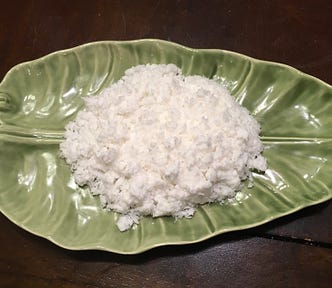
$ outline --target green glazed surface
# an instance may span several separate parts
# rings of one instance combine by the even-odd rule
[[[12,221],[28,231],[46,238],[63,247],[70,249],[99,249],[125,254],[134,254],[162,245],[198,242],[224,232],[253,227],[308,206],[332,199],[332,88],[327,84],[286,65],[256,60],[236,53],[220,50],[197,50],[160,40],[118,41],[97,42],[54,53],[33,61],[17,65],[7,73],[0,85],[0,211]],[[147,217],[142,220],[141,224],[126,232],[119,232],[115,224],[117,214],[101,209],[98,197],[92,197],[86,189],[79,188],[74,182],[69,168],[59,156],[59,144],[63,139],[64,126],[83,108],[83,96],[99,93],[103,88],[121,77],[128,67],[147,63],[174,63],[182,69],[184,74],[198,74],[217,79],[227,86],[233,96],[253,114],[262,126],[261,137],[265,145],[264,155],[269,167],[265,174],[254,174],[254,188],[244,188],[235,200],[224,205],[214,204],[201,206],[193,218],[175,221],[170,216],[154,219]]]

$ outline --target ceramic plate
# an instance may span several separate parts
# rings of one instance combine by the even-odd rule
[[[0,84],[0,208],[2,213],[19,226],[68,249],[98,249],[133,255],[160,245],[192,243],[200,241],[225,232],[253,227],[308,206],[328,200],[332,195],[332,90],[331,86],[288,66],[253,59],[236,53],[220,50],[198,50],[159,40],[139,40],[120,42],[107,41],[93,43],[54,53],[33,61],[21,64],[11,69]],[[262,127],[261,137],[265,145],[264,155],[267,160],[269,168],[264,175],[254,174],[254,188],[242,190],[234,201],[223,205],[203,205],[192,219],[175,220],[170,217],[142,219],[141,224],[126,232],[120,233],[115,224],[116,214],[100,208],[99,199],[90,195],[88,191],[80,188],[74,182],[69,168],[59,156],[59,144],[63,139],[64,126],[83,108],[83,96],[99,93],[106,86],[120,78],[128,67],[146,63],[173,63],[180,67],[185,74],[197,74],[216,78],[228,88],[234,97],[254,115]]]

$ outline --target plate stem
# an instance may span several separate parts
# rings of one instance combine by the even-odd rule
[[[2,92],[0,92],[0,112],[5,112],[9,110],[10,110],[10,105],[9,96],[6,94]]]

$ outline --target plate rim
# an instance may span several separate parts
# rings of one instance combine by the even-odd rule
[[[270,222],[274,220],[279,219],[286,216],[307,208],[326,202],[332,199],[332,195],[327,195],[327,196],[316,201],[312,202],[308,205],[301,205],[295,208],[284,213],[276,214],[261,221],[250,224],[244,225],[240,227],[234,227],[226,229],[221,229],[212,233],[210,233],[203,237],[194,240],[186,241],[181,240],[179,241],[172,241],[162,242],[147,246],[144,246],[140,248],[129,251],[125,251],[118,249],[111,249],[101,245],[84,245],[83,247],[78,245],[74,246],[62,244],[62,243],[56,240],[50,235],[44,235],[40,233],[33,231],[29,228],[24,225],[13,219],[6,213],[5,213],[0,206],[0,212],[11,222],[28,232],[34,235],[45,239],[58,246],[67,250],[74,251],[102,251],[125,255],[135,255],[140,254],[159,247],[166,246],[178,246],[192,244],[196,244],[212,238],[223,234],[237,231],[241,231],[257,227]]]
[[[86,47],[103,44],[138,44],[146,42],[170,44],[176,47],[190,51],[193,53],[206,52],[213,53],[222,52],[226,54],[233,55],[255,62],[260,63],[266,64],[270,64],[285,68],[294,72],[295,72],[302,77],[310,78],[311,79],[317,81],[331,89],[332,89],[332,85],[314,76],[302,71],[299,69],[282,62],[266,60],[260,59],[237,52],[225,49],[213,48],[194,48],[181,44],[171,41],[161,39],[153,38],[141,38],[143,39],[125,40],[108,40],[94,41],[76,45],[70,48],[62,49],[49,53],[37,58],[19,63],[10,68],[4,76],[0,83],[0,87],[7,77],[15,70],[30,63],[35,62],[42,61],[52,56],[59,54],[65,54],[74,50],[78,50],[83,49]]]

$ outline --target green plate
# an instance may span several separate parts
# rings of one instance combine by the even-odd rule
[[[110,41],[91,43],[67,50],[57,52],[36,60],[18,65],[10,70],[0,84],[0,211],[12,221],[23,228],[68,249],[99,249],[125,254],[134,254],[162,245],[198,242],[224,232],[253,227],[308,206],[332,199],[332,88],[327,84],[288,66],[253,59],[236,53],[220,50],[198,50],[159,40],[138,40],[118,42]],[[63,139],[64,128],[83,106],[82,97],[100,92],[105,87],[122,76],[127,67],[146,63],[173,63],[182,68],[184,74],[197,74],[216,78],[228,87],[234,97],[250,111],[260,123],[262,128],[261,136],[266,148],[264,152],[269,168],[264,175],[254,174],[254,188],[243,190],[234,201],[223,205],[215,204],[202,206],[192,219],[175,220],[170,217],[142,219],[141,224],[126,232],[119,232],[115,224],[116,214],[100,208],[99,199],[90,195],[88,191],[80,188],[74,183],[69,167],[59,156],[59,144]]]

